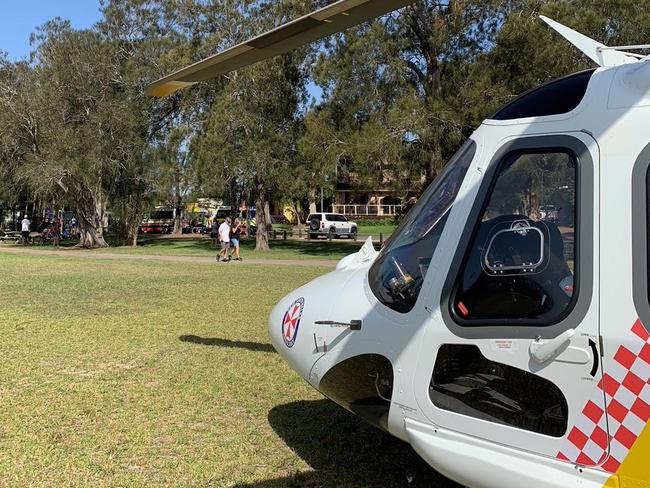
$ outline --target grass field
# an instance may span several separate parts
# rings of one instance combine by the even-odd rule
[[[336,261],[352,253],[356,252],[364,243],[348,240],[339,240],[330,242],[322,239],[317,241],[297,240],[279,240],[271,242],[271,251],[260,253],[254,251],[255,243],[254,239],[241,241],[241,254],[244,259],[287,260],[305,260],[312,259]],[[149,237],[145,236],[138,239],[138,244],[137,248],[112,246],[106,249],[91,251],[100,253],[173,256],[215,257],[217,251],[211,244],[209,237],[186,237],[178,238],[153,236]],[[29,250],[51,250],[52,246],[32,245]],[[65,248],[74,247],[78,241],[69,240],[61,245]],[[11,244],[1,244],[0,251],[5,247],[21,247]]]
[[[351,487],[450,486],[413,453],[410,447],[370,427],[325,399],[291,371],[268,343],[265,320],[274,303],[286,293],[324,271],[318,268],[253,266],[211,266],[153,262],[81,260],[49,256],[3,255],[0,250],[1,355],[0,370],[0,486],[232,486],[254,488],[293,487]]]
[[[261,259],[311,259],[338,260],[357,251],[363,243],[346,240],[334,241],[330,242],[326,240],[310,241],[303,240],[271,241],[271,251],[262,253],[255,252],[255,239],[242,240],[241,247],[241,254],[244,258]],[[174,238],[143,237],[139,239],[139,245],[136,249],[126,247],[120,248],[112,247],[103,252],[134,253],[161,255],[215,256],[217,251],[211,244],[211,240],[207,237],[195,239],[182,238],[178,239]]]

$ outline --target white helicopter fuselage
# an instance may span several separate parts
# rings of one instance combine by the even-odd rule
[[[648,296],[648,169],[650,162],[650,61],[604,68],[582,75],[585,86],[578,105],[563,113],[526,117],[526,100],[497,120],[489,119],[473,134],[462,158],[470,159],[451,203],[434,223],[438,231],[429,255],[411,246],[400,255],[400,234],[412,231],[401,226],[379,258],[369,242],[357,256],[346,258],[335,271],[296,290],[279,303],[269,318],[269,334],[276,349],[303,378],[337,403],[410,444],[435,469],[466,486],[489,487],[647,486],[650,476],[642,461],[650,456],[650,333],[650,302]],[[514,300],[519,306],[529,292],[515,289],[531,277],[547,289],[537,307],[558,308],[544,320],[484,315],[472,321],[467,299],[458,299],[465,282],[485,273],[480,293]],[[527,184],[521,177],[527,170],[531,179],[547,177],[554,180],[528,194],[528,208],[537,215],[502,216],[492,220],[502,194],[514,185]],[[499,239],[539,239],[539,256],[516,265],[521,253],[491,262]],[[404,269],[397,259],[384,284],[388,294],[378,293],[375,268],[393,252],[402,257],[419,251],[419,271]],[[527,97],[532,105],[561,96],[567,82],[545,92],[543,88]],[[414,280],[419,291],[408,306],[390,304],[392,296],[407,295]],[[563,247],[565,276],[550,273],[556,264],[553,246]],[[530,169],[538,163],[555,165],[552,173]],[[567,209],[546,204],[544,195],[566,203]],[[480,266],[463,274],[475,254]],[[567,169],[557,170],[559,160],[570,161]],[[487,311],[486,299],[474,306]],[[427,212],[425,202],[412,212]],[[508,292],[497,291],[507,282]],[[556,213],[565,213],[566,225]],[[564,302],[559,288],[568,295]]]

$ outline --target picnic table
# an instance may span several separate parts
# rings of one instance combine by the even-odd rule
[[[6,231],[4,235],[0,237],[0,243],[7,241],[13,241],[11,242],[19,243],[21,239],[21,233],[17,231]]]

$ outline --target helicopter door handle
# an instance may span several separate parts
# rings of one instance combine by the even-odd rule
[[[348,323],[332,321],[316,321],[315,324],[317,325],[321,325],[333,327],[349,327],[349,329],[353,331],[357,331],[362,329],[362,320],[353,320]]]
[[[536,339],[530,346],[530,353],[534,360],[540,364],[544,363],[551,359],[558,351],[565,344],[575,335],[576,331],[575,329],[569,329],[553,339],[545,342],[542,342],[541,338]]]

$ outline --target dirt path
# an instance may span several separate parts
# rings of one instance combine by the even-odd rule
[[[92,259],[138,261],[155,261],[203,264],[212,263],[223,266],[260,265],[296,266],[313,267],[327,267],[332,268],[336,265],[336,261],[332,260],[319,260],[311,259],[307,260],[259,259],[246,259],[242,262],[217,263],[214,257],[188,256],[157,255],[126,254],[74,249],[46,250],[40,250],[27,247],[4,247],[0,246],[0,253],[57,256]]]

